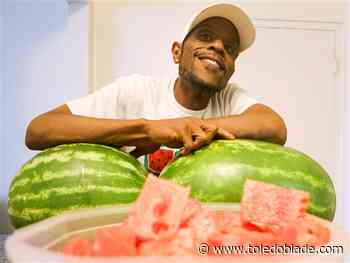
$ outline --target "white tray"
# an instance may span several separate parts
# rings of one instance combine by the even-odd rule
[[[127,215],[130,210],[130,205],[119,205],[107,207],[88,209],[82,209],[66,213],[56,216],[17,230],[6,240],[5,247],[6,253],[11,263],[71,262],[92,263],[100,263],[119,262],[134,263],[138,262],[142,263],[159,262],[169,263],[174,262],[184,263],[189,262],[253,262],[278,262],[301,263],[333,263],[350,261],[348,255],[348,237],[341,228],[327,221],[319,219],[322,223],[327,224],[331,231],[332,235],[330,245],[341,245],[344,249],[344,255],[321,255],[289,257],[268,258],[260,257],[256,259],[244,257],[175,257],[126,257],[104,258],[86,258],[66,256],[54,250],[62,247],[62,240],[74,233],[83,231],[82,234],[87,235],[97,228],[121,222]],[[203,205],[213,210],[226,210],[239,211],[239,204],[216,203],[214,204]]]

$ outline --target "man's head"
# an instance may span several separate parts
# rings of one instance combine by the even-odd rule
[[[235,6],[226,4],[222,4],[209,7],[192,17],[182,43],[174,42],[172,48],[173,59],[176,64],[179,64],[179,76],[185,81],[194,89],[210,95],[224,88],[235,70],[235,61],[239,53],[251,45],[254,40],[255,33],[254,28],[249,19],[242,10]],[[247,33],[244,29],[248,29]]]

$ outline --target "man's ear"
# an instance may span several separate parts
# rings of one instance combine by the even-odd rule
[[[182,48],[181,43],[177,42],[174,42],[172,45],[172,51],[171,49],[172,53],[173,61],[175,64],[179,64],[181,59],[182,53]]]

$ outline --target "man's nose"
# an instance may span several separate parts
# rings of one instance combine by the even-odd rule
[[[212,40],[210,47],[208,48],[213,48],[215,51],[219,53],[223,56],[224,54],[224,44],[222,40],[221,39],[217,39],[213,41]]]

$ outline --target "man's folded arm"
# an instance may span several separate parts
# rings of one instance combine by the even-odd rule
[[[41,150],[61,144],[85,142],[119,146],[126,145],[132,145],[132,142],[146,140],[146,135],[144,131],[144,126],[145,120],[141,119],[129,120],[115,120],[111,119],[95,118],[77,115],[73,115],[68,106],[65,104],[53,110],[38,116],[31,121],[27,128],[25,141],[27,148],[35,150]]]
[[[215,118],[208,119],[207,122],[212,123],[218,127],[223,128],[228,131],[235,135],[236,138],[253,139],[268,141],[279,144],[284,145],[287,139],[287,129],[285,124],[282,118],[275,112],[267,106],[259,103],[253,105],[248,108],[242,113],[237,115],[233,115],[225,117]]]

